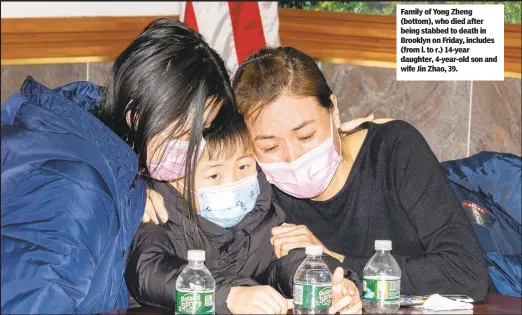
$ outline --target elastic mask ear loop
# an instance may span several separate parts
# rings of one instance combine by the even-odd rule
[[[333,122],[333,117],[331,109],[329,109],[330,118],[331,130],[331,134],[333,140],[334,125]],[[337,134],[339,142],[339,151],[340,149],[339,157],[340,155],[342,159],[342,145],[341,136],[339,132]]]

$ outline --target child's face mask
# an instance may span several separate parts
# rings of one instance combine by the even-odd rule
[[[200,188],[195,191],[199,201],[200,215],[204,218],[212,222],[225,228],[231,227],[239,223],[247,213],[254,209],[257,198],[261,192],[258,184],[257,173],[238,181],[223,185]]]

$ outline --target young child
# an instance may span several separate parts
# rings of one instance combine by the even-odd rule
[[[216,282],[215,309],[217,314],[231,313],[238,314],[263,314],[286,313],[289,306],[284,296],[291,297],[292,277],[304,257],[304,250],[293,250],[281,259],[277,259],[270,241],[272,228],[281,224],[286,220],[282,210],[272,202],[272,190],[264,175],[257,170],[255,157],[246,126],[241,116],[237,113],[219,130],[210,130],[205,132],[206,147],[195,169],[196,206],[199,216],[197,223],[189,217],[186,200],[179,191],[183,191],[182,180],[170,183],[154,181],[151,186],[164,197],[169,219],[165,224],[144,224],[139,227],[134,240],[126,272],[127,285],[134,298],[141,304],[171,309],[175,308],[175,285],[177,277],[187,264],[187,250],[192,249],[203,249],[206,253],[206,264]],[[341,263],[327,255],[322,256],[332,271]],[[348,271],[344,274],[357,284],[356,275]],[[193,230],[199,237],[201,244],[197,245]]]

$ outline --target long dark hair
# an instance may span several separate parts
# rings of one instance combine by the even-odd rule
[[[191,120],[188,153],[185,166],[184,194],[188,202],[189,216],[193,223],[192,228],[197,240],[197,218],[194,199],[194,175],[192,171],[197,162],[195,153],[199,148],[205,122],[203,121],[206,102],[210,102],[210,110],[216,110],[221,102],[226,107],[235,107],[234,95],[230,85],[230,77],[224,62],[218,54],[207,44],[202,36],[179,21],[168,19],[158,19],[149,24],[141,33],[116,59],[107,83],[100,115],[101,120],[132,147],[139,159],[140,173],[145,176],[150,175],[146,162],[159,148],[151,148],[154,152],[148,152],[147,146],[155,135],[166,133],[169,138],[179,138]]]

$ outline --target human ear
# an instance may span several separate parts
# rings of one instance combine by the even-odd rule
[[[337,101],[337,98],[335,94],[331,94],[330,99],[332,103],[331,112],[333,117],[333,121],[335,126],[335,129],[339,129],[341,125]]]

